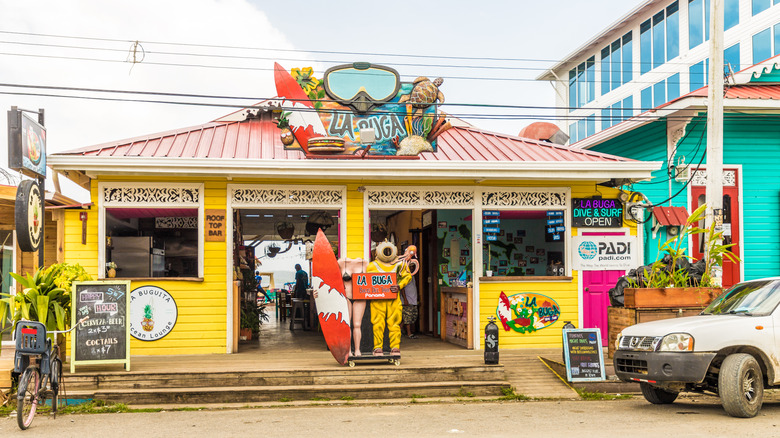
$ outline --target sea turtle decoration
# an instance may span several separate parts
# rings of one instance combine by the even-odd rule
[[[409,95],[404,95],[399,99],[399,103],[410,101],[416,110],[414,116],[422,116],[425,109],[434,104],[437,100],[442,104],[444,101],[444,95],[438,88],[443,82],[443,78],[436,78],[433,82],[426,77],[422,76],[414,80],[414,87]]]

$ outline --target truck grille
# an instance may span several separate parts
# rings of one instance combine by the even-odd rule
[[[626,373],[641,374],[648,374],[648,370],[647,361],[643,360],[633,359],[625,359],[617,358],[615,364],[618,371]]]
[[[660,337],[644,336],[624,336],[621,340],[619,347],[620,350],[643,351],[654,351],[658,343],[661,339]]]

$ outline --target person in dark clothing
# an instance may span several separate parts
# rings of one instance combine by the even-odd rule
[[[305,299],[308,298],[306,291],[308,287],[308,275],[302,268],[300,264],[296,264],[295,267],[296,270],[295,277],[296,282],[293,291],[293,297],[301,299]]]

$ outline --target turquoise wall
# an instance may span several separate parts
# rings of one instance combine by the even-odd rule
[[[724,123],[724,165],[742,165],[742,215],[743,233],[741,240],[743,246],[745,279],[750,279],[780,275],[780,215],[777,208],[780,203],[780,116],[771,115],[726,113]],[[664,119],[639,128],[592,148],[593,150],[645,161],[666,161],[666,122]],[[693,118],[686,130],[686,136],[679,142],[676,157],[684,156],[686,163],[695,165],[701,162],[706,165],[706,158],[702,161],[706,148],[706,114]],[[638,183],[626,188],[642,192],[654,203],[659,203],[669,197],[666,168],[653,172],[652,182]],[[662,232],[656,239],[651,238],[650,221],[645,226],[645,262],[649,263],[656,260],[659,240],[667,238]],[[672,199],[672,205],[687,207],[687,190],[683,190]],[[683,189],[683,184],[672,181],[672,195]],[[669,205],[668,201],[661,205]]]

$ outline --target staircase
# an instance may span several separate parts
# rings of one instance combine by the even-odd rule
[[[222,372],[83,372],[64,376],[65,390],[67,399],[94,399],[136,405],[192,404],[197,405],[259,402],[323,400],[409,399],[419,397],[468,397],[501,396],[503,388],[511,387],[504,377],[504,367],[498,365],[395,367],[391,365],[346,367],[311,370],[230,371]]]

